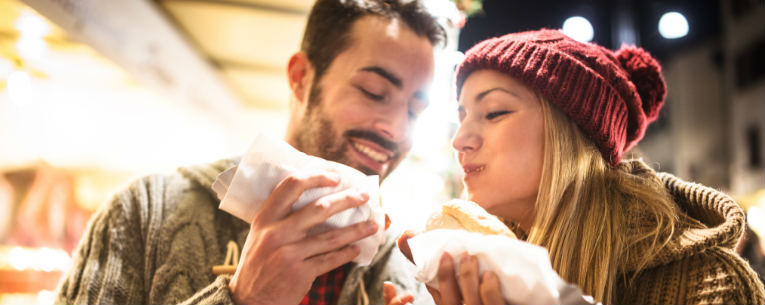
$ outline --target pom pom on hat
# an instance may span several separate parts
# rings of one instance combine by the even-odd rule
[[[666,87],[661,72],[661,68],[657,61],[647,52],[643,49],[632,46],[623,46],[616,53],[617,58],[623,68],[629,75],[629,79],[635,86],[642,102],[642,107],[646,114],[647,119],[651,122],[655,120],[664,102],[666,93]]]
[[[535,31],[508,34],[500,37],[491,38],[477,44],[466,52],[465,59],[458,67],[456,78],[458,96],[467,77],[474,71],[482,69],[492,69],[509,75],[537,92],[576,123],[585,134],[595,143],[606,161],[615,166],[619,163],[624,152],[630,149],[642,138],[649,123],[655,121],[664,102],[666,88],[659,63],[642,49],[635,47],[622,47],[619,51],[614,52],[595,44],[578,42],[556,30],[543,29]]]

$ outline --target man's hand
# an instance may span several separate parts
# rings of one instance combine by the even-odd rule
[[[298,304],[310,288],[315,278],[350,261],[360,253],[358,246],[350,244],[373,234],[377,231],[377,224],[373,221],[367,221],[308,237],[306,233],[309,229],[323,222],[336,213],[346,209],[361,206],[368,200],[369,195],[352,189],[323,197],[293,213],[289,213],[293,204],[304,191],[314,188],[336,186],[339,182],[339,178],[330,173],[304,176],[290,176],[281,181],[264,203],[261,209],[252,221],[249,233],[242,251],[242,257],[229,286],[233,300],[239,304]]]

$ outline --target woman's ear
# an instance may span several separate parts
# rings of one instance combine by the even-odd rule
[[[313,71],[313,67],[305,53],[301,51],[292,55],[287,66],[287,72],[289,85],[292,93],[292,98],[299,103],[303,103],[308,98],[307,94],[310,90],[309,87],[312,83]]]

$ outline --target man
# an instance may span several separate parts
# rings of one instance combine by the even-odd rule
[[[396,288],[417,294],[415,302],[432,302],[423,287],[415,283],[408,264],[389,240],[368,267],[360,267],[350,263],[360,250],[351,243],[370,235],[378,229],[375,224],[366,222],[308,237],[305,233],[307,229],[341,210],[364,204],[369,196],[352,190],[324,197],[294,213],[289,213],[289,207],[304,190],[339,183],[330,173],[299,173],[284,180],[274,190],[250,225],[220,210],[211,186],[219,172],[236,165],[236,161],[224,160],[211,165],[182,169],[176,175],[146,177],[132,184],[127,191],[119,193],[94,216],[77,252],[74,266],[59,287],[57,303],[105,303],[136,304],[140,303],[339,304],[363,303],[374,304],[400,304],[412,300],[412,295],[396,293]],[[417,2],[390,0],[318,0],[310,14],[300,52],[292,56],[287,67],[290,89],[290,116],[286,141],[303,152],[349,165],[368,174],[378,174],[384,179],[399,163],[411,147],[410,132],[415,119],[426,105],[423,93],[433,74],[432,48],[443,36],[442,30]],[[243,249],[235,275],[213,276],[210,267],[223,263],[230,239]]]

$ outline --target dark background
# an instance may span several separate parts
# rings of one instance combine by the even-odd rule
[[[617,49],[621,44],[616,35],[619,19],[626,20],[636,35],[636,44],[647,50],[660,60],[669,58],[675,53],[707,39],[719,36],[721,31],[720,0],[703,0],[691,1],[685,0],[661,1],[617,0],[563,1],[541,0],[536,1],[520,0],[484,0],[483,11],[469,17],[460,34],[459,50],[464,52],[471,46],[484,39],[508,33],[543,28],[561,29],[564,20],[573,16],[581,16],[589,20],[594,29],[594,42],[612,49]],[[686,37],[675,39],[665,39],[658,33],[658,22],[663,13],[676,10],[685,16],[689,24],[689,32]],[[734,8],[746,9],[747,4],[761,0],[731,0]]]

